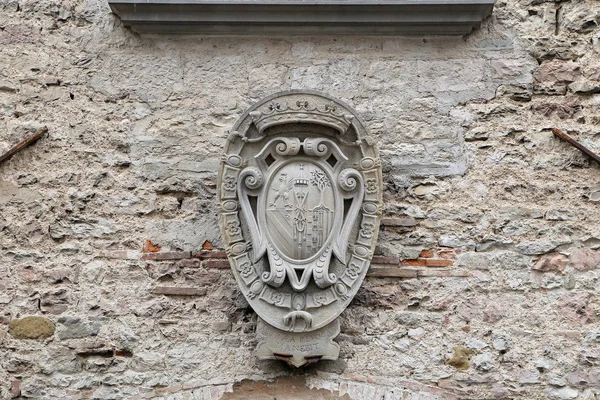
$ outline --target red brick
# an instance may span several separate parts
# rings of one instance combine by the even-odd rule
[[[146,241],[143,248],[143,252],[146,253],[151,253],[160,252],[161,248],[160,246],[153,243],[149,240],[146,240]]]
[[[426,266],[431,267],[446,267],[451,266],[455,263],[454,262],[453,260],[439,259],[427,259],[426,262]]]
[[[206,268],[225,269],[229,269],[230,265],[228,260],[209,260],[204,263]]]
[[[426,266],[426,259],[414,259],[412,260],[403,260],[399,263],[402,265],[407,266]]]
[[[421,258],[432,258],[434,257],[434,253],[433,250],[422,250],[419,256]]]
[[[175,260],[186,259],[191,258],[191,252],[187,251],[182,251],[180,252],[173,252],[151,253],[147,253],[142,255],[141,260]]]
[[[201,268],[202,266],[202,261],[197,259],[184,259],[177,262],[177,266],[181,267],[182,268]]]
[[[386,256],[373,256],[372,260],[370,261],[374,264],[387,264],[398,265],[400,261],[398,257]]]
[[[201,296],[206,295],[206,288],[182,287],[177,287],[157,286],[153,291],[154,294],[174,295],[179,296]]]
[[[227,259],[227,254],[225,251],[221,250],[201,250],[197,252],[194,252],[192,255],[193,258],[206,259]]]
[[[443,259],[454,260],[456,260],[457,256],[457,255],[454,249],[440,249],[437,254],[439,255],[437,256]]]
[[[371,266],[366,276],[373,277],[379,277],[402,278],[417,278],[417,271],[412,269],[396,267],[379,267]]]

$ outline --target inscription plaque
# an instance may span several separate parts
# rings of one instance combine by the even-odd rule
[[[251,107],[234,126],[227,140],[218,176],[218,190],[220,205],[220,225],[232,270],[241,291],[260,318],[257,330],[259,341],[257,354],[260,359],[277,358],[297,367],[322,359],[337,359],[340,347],[333,340],[339,333],[338,317],[356,293],[366,275],[376,242],[381,211],[381,167],[378,153],[362,122],[354,110],[332,97],[315,92],[289,91],[270,96]]]

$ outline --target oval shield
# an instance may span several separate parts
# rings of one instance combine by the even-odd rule
[[[332,230],[336,208],[334,202],[334,194],[331,184],[330,174],[313,162],[291,161],[272,173],[266,187],[265,201],[267,202],[265,220],[267,229],[268,239],[280,255],[289,261],[296,260],[300,267],[318,254],[325,244],[329,241]]]
[[[219,172],[220,225],[232,269],[241,291],[262,320],[277,331],[318,335],[319,330],[335,331],[331,325],[353,298],[365,277],[376,242],[380,215],[382,191],[380,159],[371,139],[356,112],[346,105],[326,95],[313,92],[291,91],[275,95],[258,102],[239,119],[228,138]],[[293,347],[288,353],[295,354]]]

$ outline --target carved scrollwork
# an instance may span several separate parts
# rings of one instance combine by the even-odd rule
[[[298,154],[301,144],[300,140],[297,138],[281,138],[276,140],[280,142],[276,144],[275,149],[277,153],[282,156],[289,156]]]
[[[254,190],[258,189],[262,186],[263,182],[263,175],[261,171],[257,168],[253,167],[248,167],[241,172],[239,178],[242,183],[249,189]],[[235,180],[231,184],[235,185]]]
[[[356,189],[360,181],[362,181],[362,177],[359,172],[352,168],[348,168],[341,171],[338,179],[338,183],[341,189],[347,192],[350,192]]]
[[[307,155],[319,157],[324,156],[329,153],[328,140],[323,138],[308,138],[304,140],[304,150]]]
[[[272,286],[277,287],[281,286],[285,279],[285,266],[283,265],[283,261],[279,255],[272,246],[271,244],[268,244],[269,252],[271,256],[272,261],[270,267],[270,272],[264,272],[262,276],[262,280],[266,283]]]
[[[324,288],[329,286],[333,284],[337,281],[337,277],[334,273],[328,274],[327,271],[327,266],[326,264],[329,260],[329,256],[331,249],[331,247],[324,251],[321,255],[316,262],[315,268],[313,273],[315,282],[320,288]]]
[[[334,247],[334,251],[339,259],[345,259],[346,255],[346,251],[350,233],[358,216],[363,199],[364,193],[362,182],[363,182],[362,175],[356,170],[352,168],[346,168],[339,173],[338,180],[338,185],[342,191],[348,193],[351,197],[352,203],[347,213],[346,218],[337,241]]]

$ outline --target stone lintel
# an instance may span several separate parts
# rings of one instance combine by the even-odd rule
[[[202,34],[207,35],[399,35],[465,35],[480,25],[481,21],[492,13],[494,0],[325,0],[108,0],[111,10],[119,16],[125,25],[140,33]]]

